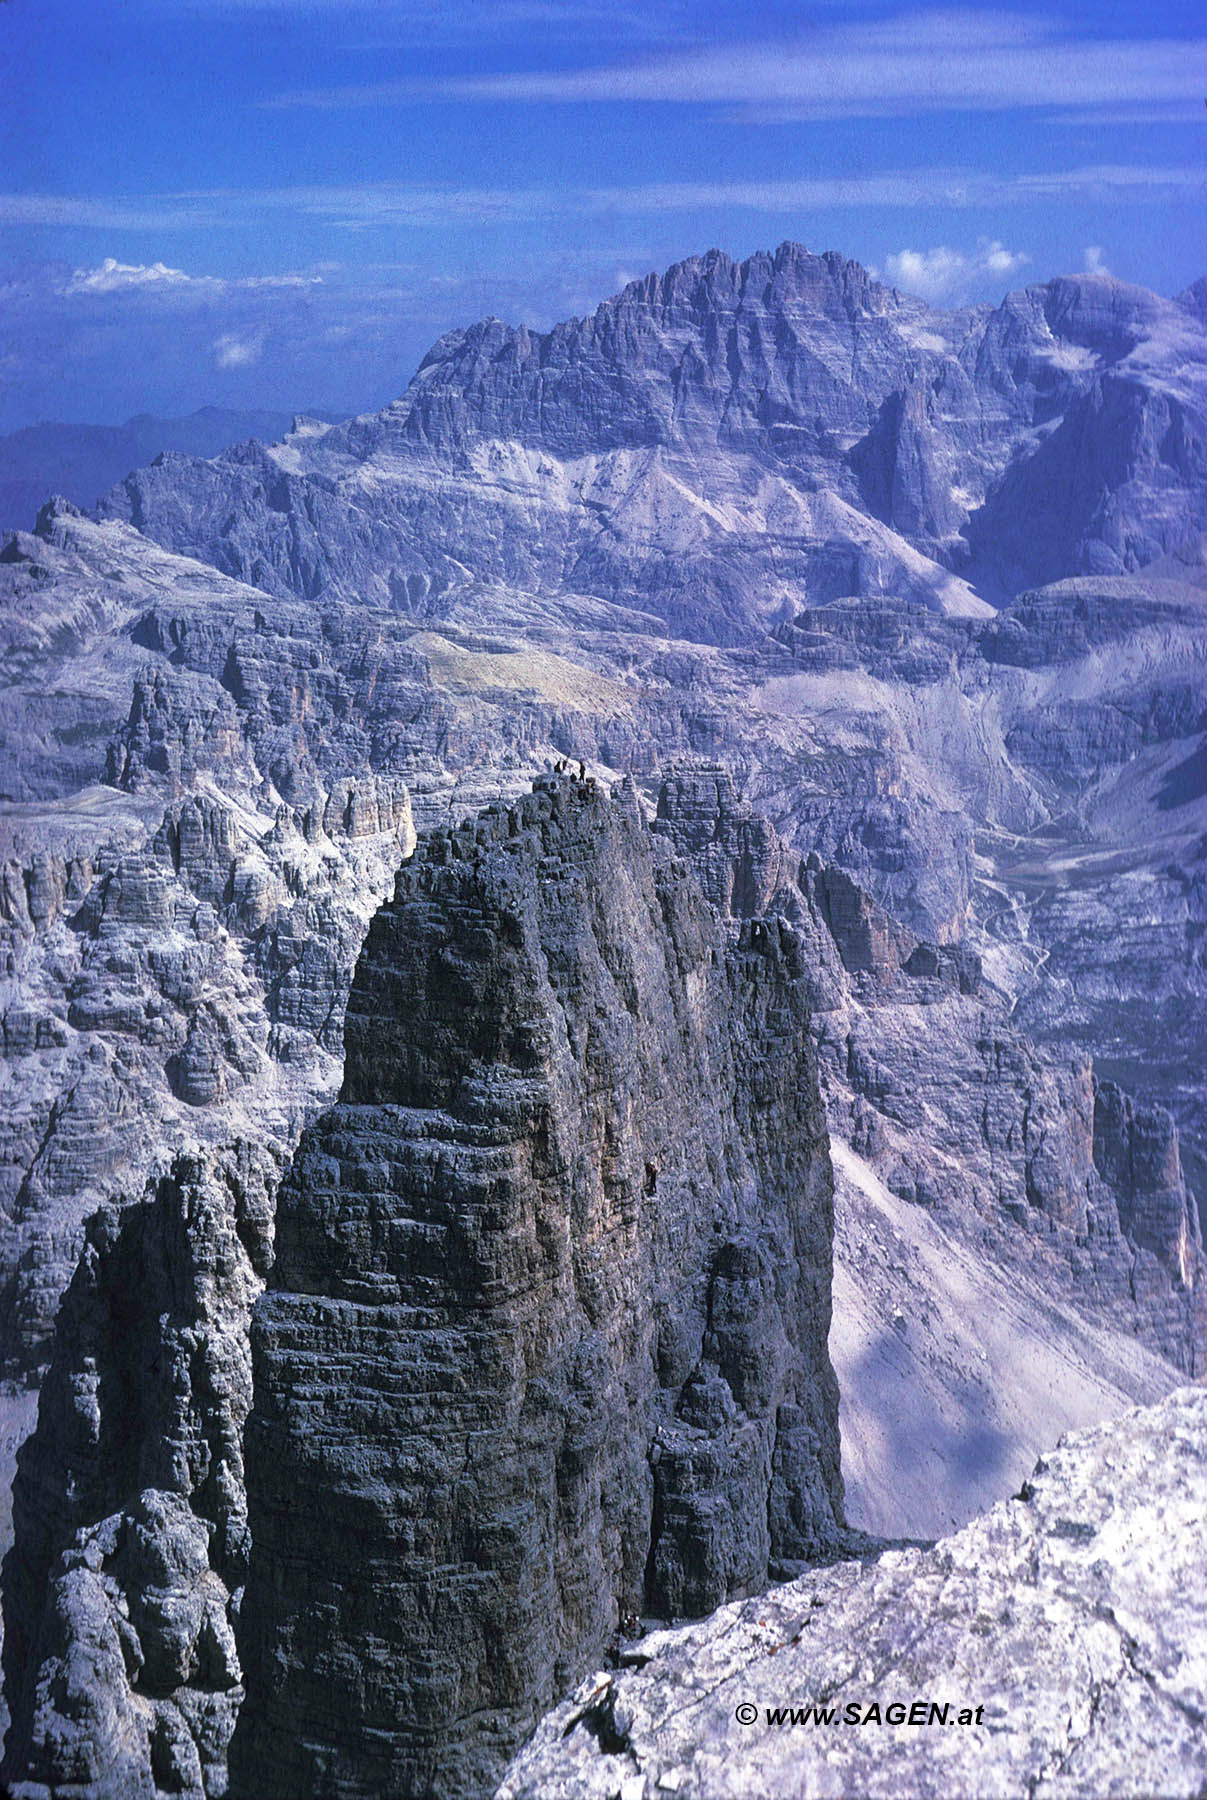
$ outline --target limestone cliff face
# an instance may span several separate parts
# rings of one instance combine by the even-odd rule
[[[0,972],[13,999],[0,1010],[0,1355],[5,1374],[25,1376],[47,1360],[58,1305],[80,1250],[86,1216],[118,1192],[131,1197],[186,1144],[272,1139],[291,1150],[304,1117],[338,1090],[342,1005],[366,924],[412,835],[408,797],[399,783],[335,781],[309,807],[257,812],[225,791],[192,793],[160,811],[158,793],[144,806],[102,789],[95,816],[66,814],[47,849],[4,856],[14,833],[0,820]]]
[[[478,1795],[543,1710],[611,1646],[629,1614],[697,1615],[836,1545],[841,1514],[836,1388],[825,1348],[830,1316],[831,1179],[798,940],[780,919],[722,920],[680,858],[642,823],[631,789],[611,801],[590,782],[550,778],[518,804],[424,841],[370,930],[350,998],[341,1102],[305,1134],[278,1206],[277,1265],[252,1327],[256,1398],[245,1441],[253,1562],[239,1633],[249,1692],[231,1752],[232,1793]]]
[[[1120,1218],[1130,1238],[1186,1285],[1202,1261],[1201,1233],[1197,1231],[1182,1172],[1177,1131],[1171,1118],[1163,1108],[1140,1106],[1114,1083],[1105,1081],[1095,1084],[1093,1153],[1096,1168],[1119,1196]]]
[[[144,550],[128,533],[99,531],[62,504],[44,508],[39,533],[13,539],[0,569],[0,661],[14,678],[0,693],[0,1340],[4,1375],[32,1379],[49,1356],[56,1312],[82,1246],[84,1219],[118,1193],[132,1199],[187,1145],[273,1140],[290,1152],[303,1123],[339,1091],[343,1002],[367,924],[413,838],[409,793],[400,775],[374,772],[342,746],[324,765],[289,749],[289,724],[274,739],[266,707],[255,713],[220,683],[251,596],[211,573]],[[156,599],[186,607],[167,624],[145,610]],[[270,657],[286,692],[291,679],[280,656]],[[332,736],[327,713],[317,719],[316,740]],[[288,767],[288,799],[270,775]]]
[[[840,1177],[832,1355],[843,1389],[843,1463],[855,1522],[893,1537],[941,1531],[1019,1484],[1044,1438],[1133,1398],[1156,1398],[1176,1376],[1140,1344],[1199,1369],[1207,1284],[1171,1121],[1094,1077],[1087,1061],[1063,1067],[1028,1044],[968,949],[920,943],[839,870],[794,853],[716,766],[672,774],[648,834],[627,795],[613,808],[589,783],[557,781],[453,834],[430,838],[358,965],[343,1104],[308,1136],[283,1204],[281,1287],[265,1310],[251,1515],[267,1552],[252,1586],[247,1791],[262,1800],[287,1766],[298,1792],[476,1792],[532,1708],[568,1686],[626,1612],[689,1613],[755,1584],[833,1537],[828,1370],[818,1362],[826,1196],[804,1022],[814,1043]],[[38,1430],[23,1453],[5,1598],[12,1727],[7,1769],[22,1796],[221,1795],[243,1678],[232,1632],[250,1554],[241,1430],[251,1399],[250,1319],[269,1256],[276,1164],[242,1150],[180,1158],[142,1201],[99,1213],[59,1320]],[[156,839],[215,905],[229,885],[225,815],[190,804]],[[29,881],[31,917],[55,912],[55,881]],[[402,1735],[366,1757],[373,1729],[397,1713]],[[358,1670],[388,1668],[366,1701]],[[266,1713],[277,1736],[258,1761]],[[471,1752],[447,1760],[444,1732]]]
[[[856,595],[907,595],[944,613],[988,616],[984,603],[1063,576],[1125,574],[1197,542],[1205,526],[1203,332],[1197,310],[1100,275],[1062,278],[1009,294],[1000,305],[946,313],[882,286],[856,263],[789,243],[739,262],[714,251],[633,283],[589,315],[538,333],[488,318],[435,344],[404,395],[383,410],[321,432],[305,425],[276,447],[242,443],[210,462],[170,454],[131,475],[100,504],[103,512],[278,596],[369,601],[410,615],[440,616],[470,578],[617,600],[656,614],[676,635],[740,644],[809,603]]]

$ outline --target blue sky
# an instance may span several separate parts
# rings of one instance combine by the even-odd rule
[[[205,404],[361,410],[400,393],[426,347],[446,329],[487,313],[540,325],[589,307],[630,278],[716,244],[740,256],[790,237],[850,254],[940,305],[999,299],[1011,286],[1090,266],[1173,294],[1207,270],[1207,16],[1190,4],[931,6],[771,0],[459,0],[0,0],[0,430],[48,417],[115,422],[141,409],[171,415]]]

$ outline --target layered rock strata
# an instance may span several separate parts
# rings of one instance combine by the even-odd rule
[[[306,1116],[338,1089],[343,1002],[367,921],[413,838],[408,797],[401,782],[335,781],[304,809],[278,804],[268,810],[208,783],[163,807],[163,792],[147,789],[148,803],[99,787],[58,809],[48,807],[35,831],[0,820],[0,1241],[0,1364],[6,1373],[30,1375],[47,1360],[56,1308],[73,1270],[89,1211],[120,1193],[138,1195],[148,1174],[185,1146],[263,1136],[291,1149]]]
[[[982,616],[1023,587],[1077,574],[1108,576],[1133,571],[1200,540],[1205,518],[1203,328],[1197,310],[1099,274],[1060,278],[1009,294],[999,306],[944,312],[880,284],[855,262],[788,242],[738,263],[716,250],[635,281],[592,313],[540,333],[487,318],[434,344],[404,395],[382,411],[320,432],[306,424],[279,445],[241,444],[209,463],[170,454],[127,478],[102,505],[162,542],[278,594],[361,601],[437,618],[471,581],[593,595],[656,614],[675,634],[734,644],[812,604],[856,594],[908,596],[949,615]]]
[[[727,1607],[699,1626],[655,1633],[627,1651],[622,1669],[594,1674],[547,1719],[507,1773],[496,1800],[598,1800],[671,1794],[682,1800],[796,1800],[799,1795],[1029,1796],[1039,1800],[1097,1800],[1105,1793],[1197,1797],[1207,1781],[1204,1557],[1207,1553],[1207,1394],[1183,1388],[1156,1407],[1072,1436],[1041,1461],[1019,1495],[932,1548],[903,1550],[809,1574],[761,1598]]]
[[[106,1163],[106,1133],[89,1168],[73,1135],[121,1112],[130,1139],[151,1095],[160,1118],[176,1103],[154,1061],[184,1050],[237,1096],[259,1035],[268,1032],[270,1080],[330,1096],[337,1074],[290,1032],[288,1071],[274,1055],[275,1021],[246,1020],[239,962],[190,943],[191,966],[208,959],[207,1003],[195,1027],[170,980],[163,986],[117,912],[92,936],[74,928],[82,882],[102,877],[190,801],[241,800],[231,823],[237,861],[281,858],[254,904],[294,915],[283,934],[238,904],[221,924],[310,951],[285,981],[337,1042],[339,1012],[364,925],[391,878],[397,844],[360,835],[405,780],[421,826],[526,787],[533,772],[565,753],[651,783],[678,756],[723,760],[793,845],[845,870],[916,934],[949,943],[972,937],[1030,1035],[1093,1048],[1112,1078],[1175,1109],[1192,1180],[1201,1180],[1204,1114],[1194,1055],[1205,1034],[1203,846],[1207,804],[1197,772],[1207,654],[1201,591],[1133,578],[1062,583],[979,626],[888,597],[809,607],[742,652],[665,639],[652,617],[563,590],[541,595],[476,585],[449,596],[440,616],[406,620],[365,605],[274,599],[161,549],[124,524],[99,524],[50,506],[34,535],[11,538],[0,555],[0,640],[9,684],[0,683],[0,829],[14,944],[3,1008],[7,1111],[18,1127],[0,1146],[0,1211],[22,1215],[3,1260],[22,1316],[22,1358],[38,1361],[54,1296],[68,1276],[82,1211],[60,1235],[55,1206],[70,1188],[96,1203],[119,1182],[137,1192],[143,1175]],[[61,864],[70,899],[65,913],[42,908],[46,863]],[[351,839],[329,798],[353,777],[359,794]],[[341,939],[329,1019],[317,946]],[[282,805],[307,843],[304,855],[271,828]],[[319,898],[330,877],[343,891],[338,908]],[[179,875],[190,886],[190,844],[183,843]],[[327,915],[303,938],[313,904]]]
[[[833,1352],[877,1449],[855,1489],[908,1515],[925,1495],[953,1517],[1079,1408],[1160,1390],[1160,1350],[1194,1370],[1203,1326],[1202,1260],[1174,1130],[1160,1109],[1122,1095],[1141,1088],[1176,1109],[1185,1166],[1203,1194],[1207,793],[1202,505],[1202,296],[1167,302],[1099,276],[1049,283],[972,313],[943,315],[879,287],[854,266],[787,246],[771,257],[697,259],[540,338],[491,323],[438,345],[405,399],[379,416],[202,464],[173,456],[132,478],[106,509],[257,583],[253,588],[60,503],[0,546],[0,1351],[24,1378],[42,1365],[90,1209],[113,1193],[131,1196],[184,1145],[253,1137],[288,1145],[338,1087],[343,1003],[363,933],[408,840],[404,780],[421,824],[520,790],[555,755],[654,782],[673,756],[721,758],[794,847],[703,804],[690,856],[715,905],[739,918],[787,912],[801,941],[831,1128],[843,1140],[846,1286],[869,1330]],[[935,1259],[987,1282],[997,1317],[1022,1321],[996,1364],[940,1321]],[[1094,1355],[1069,1309],[1112,1338],[1079,1398],[1068,1350]],[[985,619],[961,576],[994,593],[1076,571]],[[82,1381],[92,1351],[69,1337],[54,1357]],[[141,1564],[125,1596],[157,1579]],[[25,1394],[4,1429],[21,1435]]]
[[[278,1208],[277,1262],[253,1329],[256,1397],[246,1444],[253,1561],[238,1637],[249,1689],[231,1755],[234,1794],[475,1796],[537,1717],[642,1612],[695,1615],[835,1548],[841,1534],[836,1391],[828,1355],[832,1183],[797,938],[780,919],[720,920],[682,861],[643,824],[631,789],[611,801],[592,782],[552,777],[516,806],[494,808],[463,829],[425,839],[371,928],[350,997],[341,1103],[305,1134]]]
[[[156,550],[134,534],[99,530],[66,507],[46,507],[37,533],[9,538],[0,572],[0,1060],[0,1370],[30,1379],[47,1360],[57,1304],[72,1274],[88,1213],[120,1193],[132,1198],[187,1145],[269,1137],[290,1150],[305,1119],[338,1092],[344,999],[367,923],[414,838],[408,789],[399,775],[373,772],[356,756],[325,767],[273,740],[210,672],[180,666],[180,641],[214,640],[219,676],[229,655],[217,623],[232,600],[246,618],[250,592]],[[146,608],[169,597],[184,611],[163,634],[163,656],[147,654]]]

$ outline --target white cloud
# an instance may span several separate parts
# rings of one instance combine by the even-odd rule
[[[892,285],[928,299],[937,299],[948,294],[963,277],[967,261],[962,254],[945,246],[927,251],[904,250],[887,255],[883,272]]]
[[[1104,259],[1104,253],[1102,247],[1097,245],[1091,245],[1086,247],[1084,254],[1084,269],[1087,274],[1109,274],[1110,271]]]
[[[1148,105],[1134,105],[1123,103],[1113,106],[1100,106],[1082,111],[1074,110],[1062,111],[1052,119],[1052,123],[1063,126],[1137,125],[1141,126],[1183,124],[1202,125],[1204,116],[1201,98],[1196,97],[1181,104],[1172,102]]]
[[[396,37],[419,34],[462,39],[541,27],[609,28],[616,34],[666,35],[656,18],[639,6],[618,6],[605,0],[490,0],[490,6],[468,8],[458,0],[442,5],[436,0],[391,0],[387,8],[380,0],[174,0],[180,10],[235,13],[288,13],[292,15],[357,14],[379,31]],[[169,0],[154,0],[159,7]]]
[[[979,254],[980,267],[988,274],[1007,276],[1016,272],[1031,259],[1025,252],[1010,251],[999,242],[994,241],[984,245]]]
[[[1201,68],[1207,56],[1207,39],[1106,39],[1075,31],[1042,14],[964,7],[903,14],[892,19],[806,26],[789,42],[720,44],[598,67],[380,83],[287,93],[267,103],[280,106],[340,107],[445,98],[529,102],[689,102],[789,107],[808,117],[892,115],[935,111],[1113,107],[1140,104],[1182,107],[1201,96]]]
[[[552,214],[682,212],[730,206],[765,212],[787,212],[847,205],[962,204],[968,181],[963,175],[931,170],[848,178],[750,181],[665,182],[592,189],[517,188],[513,189],[415,187],[393,183],[267,191],[262,203],[352,226],[389,223],[441,227],[454,218],[487,224],[546,217]]]
[[[107,256],[98,266],[88,269],[76,268],[61,289],[63,295],[137,293],[164,293],[170,291],[197,291],[213,294],[224,294],[262,289],[303,288],[320,284],[323,277],[319,273],[254,276],[230,279],[204,275],[192,275],[158,261],[151,264],[126,264]]]
[[[1141,164],[1103,165],[1008,176],[967,168],[921,167],[847,176],[811,176],[741,181],[656,182],[601,188],[416,186],[394,182],[317,186],[208,190],[147,197],[139,201],[0,194],[0,224],[149,228],[185,224],[204,227],[284,213],[320,218],[342,227],[389,224],[437,228],[455,219],[491,224],[582,212],[635,215],[731,208],[786,215],[850,207],[997,207],[1079,196],[1142,204],[1160,196],[1173,200],[1207,197],[1207,170],[1204,166]],[[188,273],[160,262],[126,263],[108,259],[67,276],[72,294],[133,292],[168,295],[314,287],[323,280],[323,264],[307,271],[229,279]]]
[[[150,197],[141,202],[31,195],[0,195],[0,224],[148,229],[184,225],[204,226],[283,211],[322,218],[344,225],[392,223],[439,226],[454,218],[490,223],[583,211],[649,213],[735,207],[770,213],[862,206],[989,206],[1076,195],[1142,202],[1159,193],[1174,199],[1207,195],[1207,167],[1130,164],[1095,166],[1005,177],[982,170],[925,167],[846,177],[809,177],[746,181],[669,182],[596,189],[420,187],[391,182],[267,189],[224,189]],[[305,288],[322,282],[325,265],[317,264],[309,271],[228,279],[187,273],[160,263],[125,264],[108,257],[96,267],[78,269],[69,277],[73,293]]]
[[[656,8],[630,0],[482,0],[466,5],[465,0],[143,0],[143,4],[156,10],[168,6],[210,18],[216,14],[232,21],[275,15],[300,28],[337,24],[342,34],[341,50],[368,52],[418,47],[462,50],[485,44],[493,49],[510,41],[528,51],[537,34],[618,47],[630,55],[637,46],[661,49],[697,40],[700,31],[699,0],[661,0]]]
[[[259,361],[264,347],[265,333],[261,331],[244,335],[233,333],[223,334],[215,340],[212,347],[217,368],[226,370],[247,367]]]
[[[108,256],[96,267],[89,269],[76,268],[62,290],[68,294],[90,293],[107,294],[124,291],[192,285],[222,285],[212,280],[191,277],[182,270],[169,267],[160,261],[147,265],[124,264]]]
[[[1026,253],[1010,250],[998,241],[981,240],[972,254],[945,246],[923,251],[904,249],[885,258],[884,275],[893,286],[931,301],[963,300],[990,279],[1003,280],[1013,275],[1030,260]]]
[[[1168,166],[1144,164],[1123,165],[1097,165],[1062,171],[1016,177],[1012,185],[1020,192],[1044,196],[1073,193],[1117,197],[1146,190],[1163,189],[1172,193],[1207,194],[1207,166]]]

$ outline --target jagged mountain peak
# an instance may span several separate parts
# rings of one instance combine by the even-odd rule
[[[566,318],[543,332],[490,315],[444,334],[422,358],[420,373],[441,365],[464,346],[501,348],[513,344],[538,357],[561,342],[576,342],[606,331],[621,316],[644,314],[663,323],[685,322],[752,306],[778,312],[801,307],[820,318],[874,316],[897,310],[907,313],[930,311],[924,302],[880,283],[864,266],[834,250],[816,254],[798,241],[786,240],[773,250],[760,251],[740,260],[715,247],[628,281],[619,292],[604,299],[588,314]]]
[[[1039,1429],[1166,1385],[1173,1370],[1071,1318],[1078,1306],[1195,1370],[1201,1366],[1205,1283],[1173,1124],[1067,1053],[1073,1030],[1160,1066],[1202,1143],[1202,1113],[1183,1076],[1202,1029],[1203,635],[1179,582],[1205,561],[1195,315],[1102,276],[1034,285],[995,307],[944,315],[878,286],[856,265],[790,244],[741,264],[719,252],[690,260],[541,335],[486,321],[446,341],[415,388],[383,413],[328,431],[302,420],[275,446],[247,440],[211,463],[169,454],[128,482],[102,522],[57,507],[0,562],[9,845],[0,892],[11,991],[0,1036],[28,1099],[4,1145],[6,1267],[17,1272],[13,1356],[39,1356],[87,1204],[124,1184],[132,1157],[228,1129],[283,1143],[335,1082],[344,1001],[365,921],[404,847],[405,777],[432,837],[375,929],[351,1016],[345,1093],[289,1184],[270,1314],[383,1321],[395,1279],[428,1303],[444,1219],[456,1283],[506,1276],[500,1368],[522,1343],[532,1258],[556,1256],[570,1195],[590,1198],[581,1269],[634,1208],[667,1217],[701,1166],[732,1180],[744,1135],[716,1111],[759,1081],[756,1149],[785,1150],[757,1061],[805,999],[833,1136],[847,1252],[835,1345],[864,1528],[930,1534],[964,1515],[972,1480],[1008,1492],[1007,1460]],[[64,1413],[47,1411],[24,1528],[51,1489],[87,1506],[48,1547],[73,1559],[19,1604],[62,1634],[26,1660],[42,1744],[107,1748],[91,1714],[60,1736],[55,1667],[94,1681],[81,1647],[109,1633],[97,1698],[146,1734],[139,1668],[153,1691],[153,1766],[175,1769],[229,1728],[239,1667],[226,1635],[242,1582],[207,1562],[206,1514],[181,1490],[249,1396],[246,1305],[223,1337],[241,1405],[210,1407],[166,1362],[141,1416],[207,1435],[174,1480],[117,1449],[130,1497],[72,1483]],[[657,1477],[586,1347],[560,1387],[528,1383],[534,1409],[568,1393],[566,1450],[541,1490],[517,1469],[522,1504],[542,1490],[570,1522],[564,1590],[596,1609],[569,1649],[594,1655],[642,1588],[644,1535],[613,1586],[595,1576],[594,1482],[575,1475],[598,1420],[637,1458],[623,1475],[676,1501],[671,1437],[660,1439]],[[259,1496],[281,1494],[285,1556],[303,1539],[321,1578],[347,1590],[350,1639],[371,1584],[338,1558],[383,1494],[382,1532],[416,1515],[388,1495],[440,1442],[433,1430],[370,1470],[363,1493],[326,1494],[332,1437],[307,1431],[302,1390],[292,1466],[260,1409]],[[119,1373],[163,1336],[158,1286],[196,1182],[188,1175],[121,1229],[121,1250],[65,1324],[58,1390],[90,1419],[97,1312]],[[736,1590],[720,1561],[762,1541],[766,1490],[735,1475],[733,1497],[693,1484],[685,1514],[713,1593]],[[978,517],[984,568],[1081,573],[1020,601],[986,629],[921,612],[977,606],[958,570]],[[692,1456],[735,1422],[706,1346],[702,1378],[666,1387]],[[477,1175],[496,1167],[545,1181],[534,1233],[521,1217],[504,1256]],[[485,1494],[491,1556],[436,1554],[460,1595],[512,1567],[511,1508]],[[754,1317],[758,1271],[742,1242],[719,1270],[712,1333]],[[333,1404],[407,1429],[390,1352],[369,1383],[341,1382]],[[643,784],[680,755],[689,761],[647,832],[630,793],[605,827],[609,770]],[[265,1630],[247,1738],[279,1787],[290,1775],[259,1726],[285,1634]],[[437,1409],[458,1491],[505,1462],[480,1441],[471,1468],[455,1402]],[[130,1538],[181,1553],[170,1597],[120,1546]],[[449,1010],[487,958],[486,1009],[450,1047]],[[208,1183],[197,1248],[246,1245]],[[497,1671],[496,1618],[556,1645],[536,1613],[491,1604],[480,1620]],[[313,1657],[295,1719],[330,1717],[336,1685]],[[793,847],[738,808],[727,770],[742,770]],[[524,816],[526,778],[555,754],[598,779],[542,778]],[[383,1641],[433,1615],[385,1594]],[[767,964],[777,944],[801,946],[802,997]],[[254,1633],[276,1603],[271,1572],[241,1614]],[[432,1024],[426,1044],[390,1048],[391,1020]],[[317,1443],[324,1466],[311,1493],[289,1476]],[[413,1173],[412,1204],[378,1173],[395,1156]],[[1020,1035],[1027,1008],[1060,1047],[1056,1058]],[[449,832],[440,822],[504,792],[493,813]],[[631,1094],[617,1128],[592,1097]],[[351,1173],[327,1209],[328,1174],[342,1156]],[[456,1197],[488,1236],[461,1239]],[[86,1433],[78,1467],[110,1474]],[[125,1329],[131,1293],[147,1315],[136,1339]],[[869,873],[898,925],[854,880]],[[983,962],[960,939],[981,919]],[[115,1392],[100,1360],[102,1423]]]
[[[511,422],[513,435],[544,442],[565,434],[548,388],[572,370],[572,381],[594,384],[602,374],[622,384],[635,375],[653,384],[651,416],[628,424],[642,442],[676,436],[672,422],[655,417],[658,387],[672,373],[690,390],[706,370],[719,388],[758,390],[812,349],[815,334],[846,333],[859,321],[920,318],[931,314],[926,304],[882,285],[861,265],[831,250],[820,255],[787,240],[772,251],[760,252],[740,261],[715,248],[632,281],[585,316],[564,319],[543,333],[490,316],[441,338],[423,360],[415,382],[392,411],[400,413],[426,438],[436,426],[426,403],[438,371],[465,393],[473,414],[473,395],[492,384],[480,362],[484,358],[493,379],[502,365],[541,384],[543,408],[538,419],[522,404],[523,416]],[[874,362],[879,346],[874,338],[868,345],[846,344],[847,353]],[[788,331],[764,329],[764,321],[790,322]],[[515,379],[507,382],[508,399],[518,399]],[[717,334],[726,330],[738,337],[723,345]],[[505,421],[475,420],[483,430]]]
[[[257,1407],[245,1440],[255,1558],[240,1614],[248,1703],[232,1749],[232,1793],[330,1791],[326,1773],[374,1739],[375,1765],[348,1793],[487,1795],[512,1745],[571,1675],[598,1664],[628,1613],[698,1614],[842,1542],[836,1390],[827,1358],[831,1178],[799,943],[776,917],[736,922],[716,912],[689,870],[643,822],[634,790],[552,775],[515,803],[424,841],[367,937],[349,1010],[342,1099],[302,1142],[278,1208],[273,1284],[256,1326]],[[356,1365],[326,1396],[294,1384],[287,1365],[319,1312],[336,1307],[349,1334],[323,1352]],[[387,1676],[371,1694],[357,1675],[368,1619]],[[465,1355],[477,1361],[476,1388],[444,1379]],[[285,1538],[272,1538],[282,1490],[290,1494]],[[284,1634],[302,1653],[288,1668],[273,1652]],[[282,1551],[300,1573],[296,1588],[276,1577]],[[389,1412],[389,1448],[368,1421]],[[340,1561],[349,1545],[360,1572],[349,1577]],[[401,1517],[417,1550],[399,1549]]]
[[[660,616],[675,635],[719,644],[747,641],[806,607],[853,596],[910,598],[946,614],[983,615],[1021,590],[1078,574],[1131,574],[1207,529],[1200,450],[1206,406],[1203,331],[1188,308],[1102,274],[1071,275],[1012,291],[999,306],[942,312],[882,284],[856,261],[789,241],[739,261],[714,248],[632,282],[591,312],[542,332],[488,318],[440,338],[396,403],[328,430],[293,430],[275,447],[245,442],[210,463],[174,458],[130,477],[101,505],[164,543],[282,596],[363,600],[430,617],[475,580],[544,594],[587,595]]]
[[[45,502],[38,512],[34,527],[34,535],[49,540],[53,533],[56,523],[63,519],[78,519],[84,516],[82,509],[60,494],[52,494]]]
[[[638,306],[659,308],[686,301],[722,307],[751,300],[775,310],[803,300],[820,313],[839,309],[849,316],[880,313],[894,306],[912,303],[875,279],[865,267],[836,251],[814,252],[800,242],[786,239],[771,251],[759,251],[739,261],[717,247],[681,260],[661,273],[655,272],[629,282],[620,294],[602,303],[595,316],[607,309]]]

